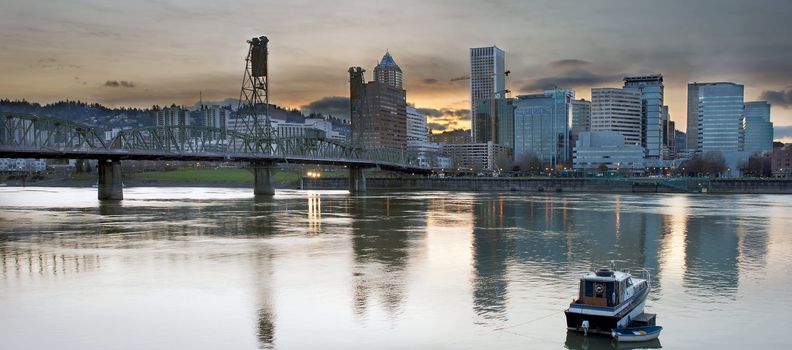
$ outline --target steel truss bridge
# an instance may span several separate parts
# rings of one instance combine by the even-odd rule
[[[78,123],[38,115],[0,112],[0,158],[73,159],[100,159],[99,180],[100,200],[102,196],[103,175],[111,182],[116,175],[120,183],[120,160],[205,161],[250,162],[256,170],[256,193],[267,194],[273,191],[269,178],[272,165],[279,163],[312,164],[346,166],[350,168],[350,190],[365,190],[365,179],[361,169],[372,168],[408,173],[427,174],[431,170],[419,164],[417,154],[408,152],[402,149],[357,147],[345,142],[329,139],[320,134],[306,137],[265,138],[235,131],[199,126],[171,126],[151,127],[123,130],[110,140],[105,140],[96,128]],[[117,171],[111,166],[102,173],[105,163],[117,165]],[[260,175],[258,169],[264,169]]]

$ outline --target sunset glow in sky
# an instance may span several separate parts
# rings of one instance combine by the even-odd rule
[[[578,98],[590,98],[590,87],[620,87],[623,75],[657,72],[665,75],[665,100],[679,129],[685,129],[687,82],[732,81],[746,85],[746,101],[766,98],[773,104],[772,119],[776,127],[776,138],[792,141],[792,42],[792,2],[787,0],[751,1],[710,0],[692,1],[396,1],[193,1],[5,0],[0,5],[0,97],[41,102],[75,99],[114,106],[193,105],[202,91],[204,100],[216,101],[239,97],[247,38],[263,34],[270,38],[271,102],[282,106],[343,113],[345,100],[348,95],[347,68],[361,65],[371,80],[373,67],[387,49],[404,71],[408,101],[431,113],[431,125],[436,129],[469,127],[469,81],[449,81],[469,73],[468,48],[495,45],[506,51],[507,69],[511,71],[506,86],[516,95],[555,86],[575,88]]]

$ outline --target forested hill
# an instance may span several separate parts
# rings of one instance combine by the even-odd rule
[[[61,101],[44,105],[23,100],[15,100],[1,99],[0,104],[0,112],[11,112],[28,113],[47,116],[59,119],[63,119],[104,129],[128,126],[135,127],[153,125],[153,120],[151,109],[126,108],[109,108],[97,103],[90,104],[82,101]]]
[[[156,105],[149,108],[109,108],[98,103],[90,103],[69,100],[46,104],[41,104],[24,100],[0,99],[0,112],[10,112],[27,113],[52,117],[88,125],[103,130],[109,130],[113,128],[153,126],[155,121],[154,112],[162,108]],[[343,120],[329,116],[329,117],[318,114],[303,115],[299,110],[282,108],[276,105],[270,105],[270,114],[272,118],[294,123],[303,123],[306,117],[328,119],[335,125],[342,128],[348,127]],[[196,104],[191,113],[192,124],[201,124],[200,112],[196,109],[201,108]]]

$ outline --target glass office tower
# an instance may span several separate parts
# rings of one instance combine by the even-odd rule
[[[744,86],[739,84],[724,82],[717,82],[713,83],[698,83],[697,152],[720,151],[725,157],[740,150],[740,139],[742,124]]]
[[[668,152],[664,144],[664,115],[662,110],[664,103],[664,91],[663,78],[661,74],[655,75],[624,77],[624,89],[636,89],[640,91],[642,104],[641,145],[645,150],[647,159],[661,159],[663,154]]]
[[[486,110],[479,108],[481,101],[491,100],[505,96],[505,52],[494,45],[490,47],[470,48],[470,76],[472,136],[475,143],[484,143],[490,141],[496,141],[496,120],[490,117],[493,113],[492,108]]]
[[[568,125],[572,111],[571,103],[575,96],[574,91],[570,89],[547,90],[543,93],[518,96],[515,102],[514,123],[514,156],[517,161],[526,156],[534,154],[545,163],[552,166],[569,162],[569,129]]]
[[[755,101],[744,103],[743,120],[743,150],[749,155],[764,152],[771,152],[773,148],[773,124],[770,120],[770,115],[771,105],[765,101]]]

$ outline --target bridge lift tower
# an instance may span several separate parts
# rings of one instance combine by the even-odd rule
[[[274,154],[273,146],[274,132],[269,115],[268,54],[268,39],[265,35],[248,40],[249,47],[239,102],[239,117],[243,122],[247,130],[254,140],[251,144],[253,149],[247,150],[252,153]],[[272,182],[272,173],[274,164],[266,163],[252,163],[254,174],[254,195],[269,196],[274,195],[274,186]]]

